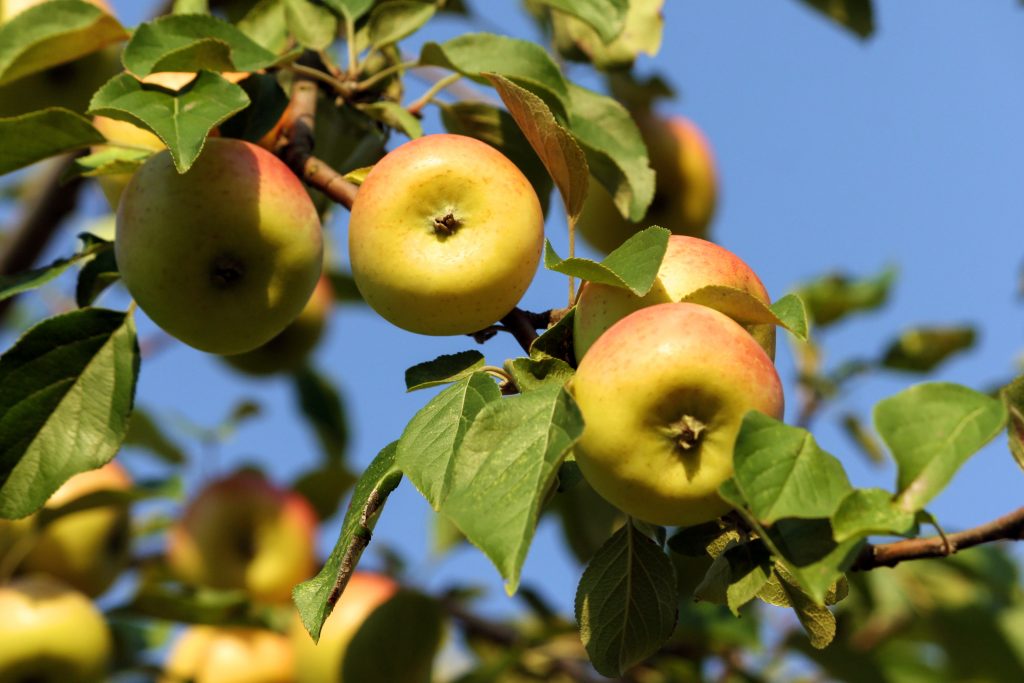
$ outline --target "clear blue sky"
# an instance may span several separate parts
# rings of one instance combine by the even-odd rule
[[[706,131],[719,161],[723,199],[714,226],[714,238],[749,262],[776,299],[802,281],[836,269],[867,276],[896,263],[901,272],[890,304],[879,314],[852,319],[826,331],[820,338],[832,360],[877,354],[906,325],[971,322],[982,331],[978,347],[943,366],[935,377],[983,389],[1012,377],[1021,347],[1022,302],[1016,298],[1024,212],[1024,95],[1019,76],[1024,57],[1024,11],[1013,3],[937,3],[920,0],[877,1],[877,36],[862,44],[794,0],[739,2],[669,0],[664,48],[658,58],[642,60],[642,69],[662,71],[682,94],[663,111],[688,115]],[[199,424],[213,424],[238,401],[253,397],[265,407],[265,418],[245,425],[214,459],[195,447],[193,479],[229,471],[240,460],[257,460],[282,482],[315,464],[318,447],[296,414],[287,380],[243,380],[215,358],[175,344],[144,364],[137,401],[171,425],[181,415]],[[430,398],[430,392],[403,393],[404,368],[439,355],[475,347],[469,338],[421,338],[388,325],[365,307],[339,307],[314,361],[345,393],[353,431],[350,461],[360,470],[382,446],[399,436],[406,421]],[[459,579],[484,586],[492,594],[486,605],[496,611],[510,610],[497,572],[478,551],[466,547],[440,563],[429,558],[429,508],[407,482],[387,505],[364,563],[380,562],[374,548],[386,544],[408,558],[414,579],[431,589]],[[973,525],[1020,506],[1024,480],[1000,438],[973,459],[931,508],[947,529]],[[847,399],[822,414],[814,430],[821,445],[842,459],[855,485],[892,487],[894,468],[869,466],[834,424],[843,409],[869,416],[872,403],[912,383],[915,377],[891,373],[860,379]],[[581,570],[563,550],[558,526],[543,522],[524,569],[524,583],[537,588],[568,612]],[[410,41],[413,54],[423,41],[497,27],[531,39],[536,37],[513,2],[471,2],[488,11],[484,25],[449,20]],[[536,311],[564,304],[565,278],[541,272],[522,305]],[[512,340],[501,336],[482,347],[492,365],[518,351]],[[113,1],[129,26],[144,18],[152,2]],[[327,228],[343,264],[346,216],[341,210]],[[565,253],[565,222],[553,214],[546,227],[556,248]],[[781,345],[778,363],[783,380],[792,388],[793,372],[787,345]],[[322,551],[330,550],[340,516],[322,531]],[[587,85],[596,83],[585,68],[575,67],[569,74]],[[74,228],[54,251],[70,252]],[[101,208],[102,197],[93,189],[87,206]],[[152,325],[141,323],[143,338],[153,333]]]

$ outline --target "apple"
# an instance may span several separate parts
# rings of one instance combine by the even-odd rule
[[[185,583],[223,589],[244,589],[256,600],[272,603],[287,602],[294,586],[313,574],[317,518],[311,504],[301,495],[276,486],[256,472],[242,471],[209,485],[190,503],[183,516],[168,533],[167,559],[172,572]]]
[[[180,683],[187,681],[194,683],[294,683],[294,656],[287,638],[275,632],[258,628],[194,626],[187,629],[178,639],[166,662],[160,683]]]
[[[48,0],[0,0],[0,23],[4,23],[23,11],[35,6],[50,1]],[[113,14],[111,7],[105,0],[85,0],[109,14]]]
[[[78,683],[98,683],[105,680],[112,651],[112,639],[103,616],[88,598],[55,579],[44,575],[28,575],[0,586],[0,682],[63,683],[71,681]]]
[[[114,251],[123,282],[140,307],[164,330],[195,348],[219,354],[245,353],[269,341],[297,317],[313,293],[322,268],[322,236],[318,214],[299,179],[274,155],[251,143],[234,139],[210,138],[188,173],[178,174],[167,150],[153,155],[135,172],[119,203]]]
[[[280,333],[265,344],[249,352],[223,357],[231,366],[245,373],[255,375],[266,375],[281,372],[295,371],[301,368],[321,337],[328,316],[333,304],[333,291],[328,278],[324,276],[319,281],[312,295],[299,316]]]
[[[717,199],[717,175],[711,148],[701,131],[689,120],[679,116],[665,119],[649,114],[639,117],[638,125],[650,156],[650,164],[656,173],[656,187],[654,197],[644,219],[635,224],[622,217],[607,191],[596,181],[592,179],[583,211],[577,223],[580,234],[593,246],[607,253],[615,249],[638,230],[654,225],[662,226],[675,234],[706,237]]]
[[[652,524],[688,526],[712,520],[730,509],[717,495],[717,487],[733,474],[733,446],[744,415],[752,409],[780,419],[784,408],[782,385],[770,357],[738,323],[712,308],[690,303],[666,303],[643,308],[619,320],[592,345],[571,381],[572,391],[587,426],[573,450],[582,474],[599,494],[626,513]]]
[[[318,643],[314,643],[297,615],[293,621],[290,636],[296,657],[296,683],[341,683],[343,662],[347,646],[365,620],[381,605],[393,597],[400,586],[392,579],[383,575],[366,572],[355,572],[330,616],[325,623]]]
[[[537,195],[523,173],[499,151],[476,139],[452,134],[427,135],[401,145],[373,167],[356,195],[349,223],[350,262],[355,283],[367,303],[384,318],[405,330],[428,335],[470,334],[493,324],[512,310],[528,287],[537,268],[543,242],[543,216]]]
[[[94,127],[111,143],[118,146],[135,148],[147,151],[157,152],[166,149],[166,145],[153,133],[131,123],[103,116],[96,116],[93,120]],[[104,194],[113,209],[116,210],[121,196],[132,177],[133,173],[102,174],[96,178]],[[108,145],[97,145],[90,150],[94,153],[106,150]]]
[[[758,277],[748,265],[733,253],[715,244],[698,238],[672,234],[654,285],[645,296],[639,297],[625,289],[608,285],[587,282],[581,289],[574,318],[574,346],[577,359],[582,359],[594,342],[617,321],[638,309],[661,303],[677,302],[701,288],[711,285],[727,286],[744,291],[767,305],[772,304],[767,291]],[[768,324],[746,326],[748,331],[772,359],[775,353],[775,326]]]

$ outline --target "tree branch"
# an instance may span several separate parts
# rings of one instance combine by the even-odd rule
[[[852,570],[861,571],[881,567],[893,567],[904,561],[949,556],[963,549],[998,540],[1024,540],[1024,506],[1017,510],[992,521],[964,531],[946,535],[945,539],[941,536],[913,539],[877,545],[868,544],[862,549],[851,567]]]

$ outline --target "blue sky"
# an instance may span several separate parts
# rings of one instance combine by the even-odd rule
[[[920,0],[878,2],[876,37],[861,43],[795,1],[668,0],[664,47],[658,58],[641,60],[641,70],[661,72],[681,95],[661,110],[690,116],[707,134],[719,162],[722,201],[713,228],[715,239],[747,260],[777,299],[800,282],[834,270],[869,276],[894,263],[901,271],[889,305],[879,313],[849,319],[819,337],[832,360],[877,354],[905,327],[916,324],[971,323],[982,333],[976,348],[948,363],[934,377],[983,389],[1013,376],[1021,348],[1022,308],[1016,292],[1022,259],[1024,151],[1024,89],[1020,88],[1019,65],[1024,62],[1024,11],[1013,3],[937,3]],[[214,454],[193,446],[190,482],[230,471],[239,461],[258,461],[278,480],[287,481],[317,462],[317,446],[296,413],[288,381],[242,379],[215,358],[175,343],[144,363],[137,401],[171,426],[181,418],[212,426],[241,399],[257,399],[265,409],[264,418],[247,424]],[[430,392],[404,393],[404,368],[439,355],[475,347],[469,338],[422,338],[390,326],[363,306],[338,307],[314,364],[337,382],[346,397],[353,433],[350,461],[361,469],[382,446],[399,436],[405,423],[430,398]],[[364,562],[380,563],[375,547],[387,545],[407,558],[414,582],[432,589],[457,581],[476,583],[489,591],[488,608],[500,612],[511,609],[496,571],[478,551],[464,547],[440,562],[430,555],[430,508],[407,482],[387,505]],[[970,461],[931,508],[948,530],[973,525],[1020,506],[1023,478],[1000,438]],[[855,485],[892,487],[896,474],[892,466],[870,466],[835,426],[836,416],[848,409],[867,417],[876,401],[913,383],[916,377],[888,372],[859,379],[841,403],[823,412],[813,430],[822,446],[842,459]],[[564,552],[558,526],[544,522],[527,560],[522,580],[569,612],[581,568]],[[538,37],[512,2],[477,2],[488,11],[483,24],[448,19],[411,39],[406,47],[413,55],[422,42],[495,27],[524,38]],[[534,311],[564,305],[565,278],[541,271],[522,305]],[[341,210],[326,228],[338,262],[344,264],[345,212]],[[113,1],[128,26],[144,19],[153,2]],[[503,335],[481,348],[496,366],[519,349]],[[557,250],[566,253],[565,223],[553,212],[546,229]],[[777,359],[782,380],[791,389],[794,371],[785,343]],[[325,554],[333,543],[340,517],[324,527],[320,545]],[[569,76],[593,87],[598,83],[584,67],[572,67]],[[79,224],[69,228],[54,253],[69,253]],[[86,212],[101,210],[102,198],[94,187],[87,196]],[[140,322],[143,338],[155,332],[150,322]],[[789,393],[790,418],[797,400]]]

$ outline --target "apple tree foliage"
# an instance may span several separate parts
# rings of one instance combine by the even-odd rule
[[[734,476],[718,490],[735,512],[697,527],[665,529],[626,518],[589,490],[570,454],[585,425],[565,384],[574,374],[570,309],[532,316],[523,354],[494,369],[473,345],[406,370],[407,390],[441,387],[357,478],[343,462],[346,435],[340,398],[328,379],[308,368],[294,375],[298,401],[325,449],[325,465],[295,482],[327,519],[352,489],[336,546],[316,576],[296,587],[293,597],[307,630],[316,637],[368,544],[389,494],[406,480],[424,496],[455,537],[464,537],[487,556],[513,594],[537,524],[545,515],[559,519],[582,569],[572,622],[534,601],[535,620],[490,626],[466,615],[472,596],[448,593],[408,619],[437,610],[463,626],[476,663],[459,681],[590,680],[591,672],[632,681],[697,681],[715,660],[732,680],[762,680],[738,654],[759,648],[759,602],[793,611],[807,635],[785,634],[777,652],[800,652],[842,680],[1024,680],[1024,605],[1012,561],[991,545],[953,556],[964,545],[1021,534],[1022,520],[980,540],[945,534],[923,539],[922,527],[939,527],[927,506],[979,448],[1005,431],[1011,452],[1024,467],[1024,384],[1019,380],[991,393],[949,383],[919,383],[878,402],[871,417],[876,437],[857,415],[844,415],[843,425],[871,458],[892,457],[899,473],[891,489],[853,487],[839,459],[821,448],[804,425],[857,374],[892,370],[924,374],[973,342],[973,329],[937,327],[909,329],[874,358],[852,359],[827,372],[814,333],[840,320],[881,307],[895,282],[893,271],[862,279],[832,274],[804,284],[769,307],[737,289],[707,286],[687,299],[713,305],[747,324],[777,324],[792,336],[804,400],[799,426],[748,413],[734,448]],[[459,2],[419,0],[264,0],[260,3],[177,1],[172,12],[131,29],[82,0],[54,0],[26,11],[0,28],[0,85],[115,47],[124,68],[95,91],[85,111],[54,107],[0,120],[0,173],[8,174],[50,157],[70,153],[62,181],[132,171],[149,153],[115,145],[91,152],[104,138],[87,117],[102,114],[154,132],[169,148],[179,173],[191,167],[211,132],[256,141],[273,127],[288,104],[290,84],[299,77],[316,79],[321,92],[314,131],[317,154],[356,185],[390,138],[424,134],[419,111],[428,101],[403,106],[405,80],[419,67],[435,67],[441,87],[461,77],[498,99],[437,101],[444,129],[481,139],[499,148],[525,172],[550,212],[564,211],[571,225],[579,215],[592,180],[605,186],[623,217],[641,220],[654,194],[654,177],[637,127],[621,101],[571,82],[547,48],[517,37],[470,33],[405,54],[399,44],[441,13],[472,11]],[[184,461],[181,449],[134,403],[140,356],[132,311],[107,310],[93,303],[118,278],[111,242],[83,233],[81,249],[44,267],[0,273],[0,301],[27,293],[77,268],[76,308],[36,323],[0,356],[0,517],[17,518],[33,513],[68,477],[110,461],[125,442],[143,445],[172,464]],[[559,57],[589,64],[635,97],[653,97],[662,84],[632,80],[628,68],[639,53],[655,54],[661,41],[660,0],[532,0],[525,9],[550,37]],[[123,646],[144,648],[158,637],[142,618],[212,623],[261,622],[267,618],[237,594],[189,589],[166,582],[142,582],[136,596],[110,616],[133,627]],[[644,294],[652,287],[669,232],[652,226],[598,262],[545,249],[543,266],[555,272]],[[805,1],[862,37],[873,31],[870,0]],[[140,79],[161,71],[199,72],[194,81],[177,92]],[[166,481],[119,494],[129,500],[181,495]],[[333,273],[337,298],[356,298],[345,273]],[[903,563],[895,572],[856,571],[941,554],[944,561]],[[919,545],[871,544],[874,537],[920,539]],[[244,405],[219,428],[228,431],[253,411]],[[85,500],[85,506],[107,503],[114,492]],[[387,657],[369,647],[353,657]],[[217,431],[192,435],[200,440],[221,438]],[[322,210],[330,204],[314,185]]]

